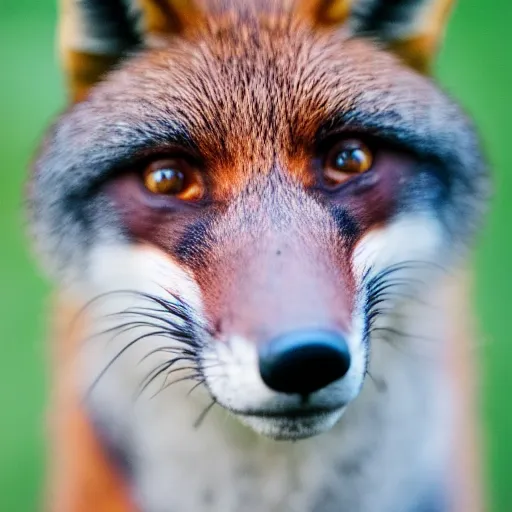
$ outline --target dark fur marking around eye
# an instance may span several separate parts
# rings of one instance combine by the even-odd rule
[[[177,243],[175,250],[175,255],[181,262],[193,266],[202,259],[200,257],[210,245],[210,237],[211,227],[213,220],[213,216],[207,216],[196,221],[187,227]]]
[[[332,209],[332,215],[335,221],[336,225],[343,237],[347,239],[350,243],[354,243],[360,234],[360,228],[359,224],[354,216],[349,213],[346,209],[340,206],[337,206]]]

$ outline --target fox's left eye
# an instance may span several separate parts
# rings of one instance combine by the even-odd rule
[[[335,186],[344,182],[356,175],[366,172],[371,168],[373,161],[373,154],[366,144],[357,139],[346,139],[337,143],[329,149],[323,163],[323,176],[327,184]]]
[[[153,162],[144,169],[143,176],[143,182],[145,187],[152,193],[161,195],[174,196],[180,199],[189,201],[199,199],[203,196],[204,190],[204,185],[197,170],[183,159],[166,159]]]

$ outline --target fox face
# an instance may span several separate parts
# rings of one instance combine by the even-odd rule
[[[487,188],[486,170],[474,129],[462,111],[423,72],[439,28],[420,39],[415,32],[429,2],[396,2],[394,9],[378,2],[337,2],[257,3],[250,8],[239,2],[220,2],[183,8],[161,2],[142,2],[137,11],[146,24],[141,36],[120,3],[106,2],[113,10],[95,8],[96,2],[84,2],[90,9],[83,13],[67,62],[76,101],[49,132],[37,158],[29,187],[31,223],[38,248],[51,274],[81,308],[87,333],[80,349],[80,385],[90,416],[114,445],[120,438],[136,446],[139,422],[163,423],[167,414],[181,422],[173,397],[221,406],[258,433],[277,439],[300,439],[330,430],[347,408],[354,407],[370,372],[385,381],[392,369],[376,356],[380,347],[409,334],[404,329],[440,328],[421,304],[432,298],[445,273],[459,266],[480,221]],[[89,87],[114,59],[119,47],[126,55],[99,83]],[[131,37],[145,40],[143,46],[131,46]]]

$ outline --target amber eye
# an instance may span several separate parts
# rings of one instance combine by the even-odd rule
[[[334,145],[328,152],[324,164],[323,171],[326,182],[331,185],[337,185],[342,183],[354,176],[366,172],[371,168],[373,161],[373,155],[369,148],[361,141],[356,139],[346,139]]]
[[[196,200],[202,197],[203,193],[203,184],[197,171],[185,161],[180,159],[167,159],[153,162],[146,167],[143,174],[143,182],[146,188],[151,192],[155,194],[173,196],[183,200]]]

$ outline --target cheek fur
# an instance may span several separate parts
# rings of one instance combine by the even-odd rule
[[[231,204],[222,208],[206,204],[196,204],[148,194],[135,174],[123,176],[110,185],[108,192],[113,198],[125,226],[131,237],[158,250],[184,272],[193,277],[202,297],[205,319],[221,339],[236,335],[261,343],[286,331],[308,327],[329,326],[347,333],[352,329],[352,320],[361,285],[359,280],[365,269],[376,270],[401,259],[424,258],[422,242],[428,246],[427,237],[422,235],[419,241],[415,240],[425,219],[412,219],[411,214],[403,215],[402,221],[391,220],[397,209],[398,198],[405,183],[410,182],[412,165],[408,157],[388,152],[379,157],[371,174],[332,193],[328,205],[277,172],[273,176],[256,181],[256,190],[231,198]]]
[[[369,270],[373,275],[393,265],[410,262],[423,263],[426,269],[430,264],[439,262],[439,257],[443,250],[443,233],[440,225],[433,215],[417,213],[404,213],[385,226],[381,226],[369,231],[358,243],[355,247],[353,257],[353,265],[356,276],[359,280]]]

